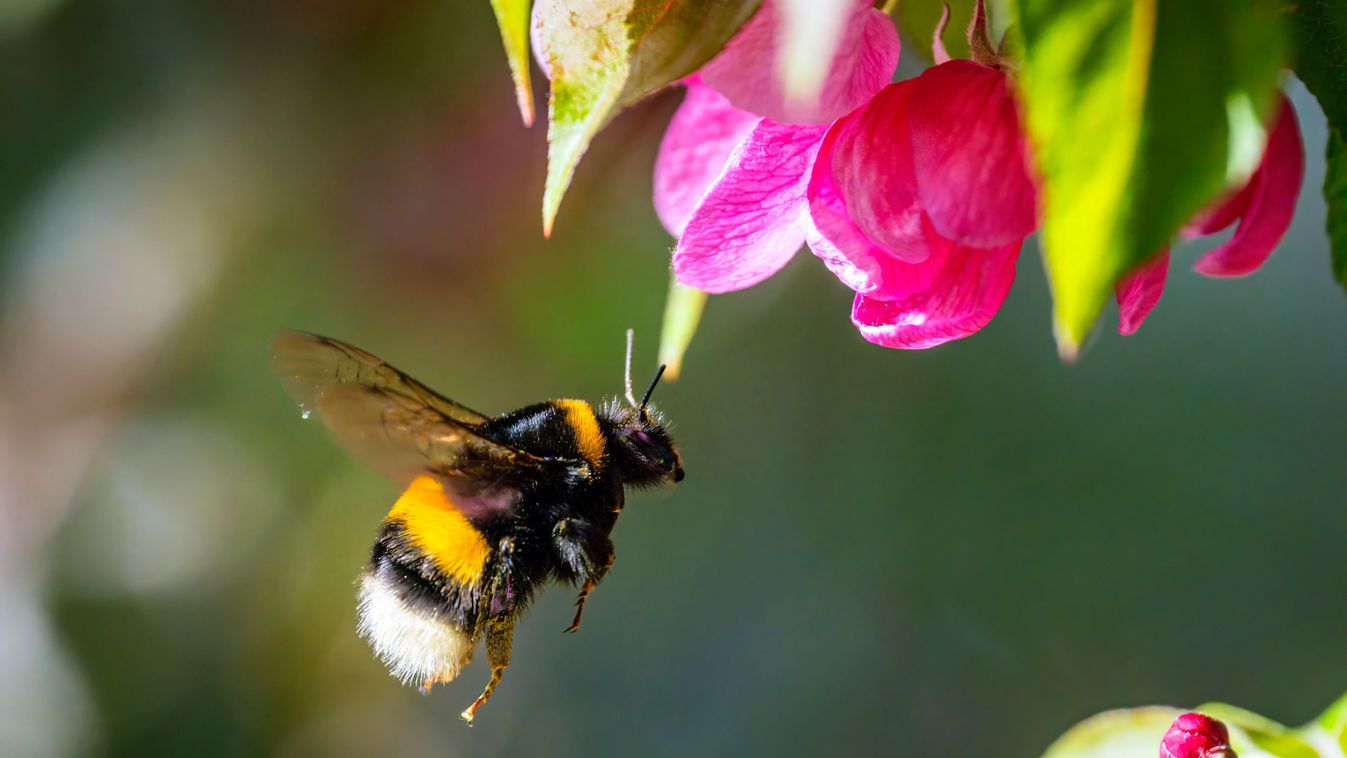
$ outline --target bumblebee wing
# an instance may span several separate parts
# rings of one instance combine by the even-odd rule
[[[339,442],[357,459],[402,482],[426,471],[456,484],[457,491],[470,493],[478,489],[503,485],[546,463],[545,459],[485,436],[481,428],[488,417],[440,395],[381,359],[341,341],[303,332],[283,331],[273,340],[273,368],[306,413],[318,412]]]
[[[316,410],[317,395],[327,388],[337,385],[355,385],[381,389],[420,405],[432,408],[447,418],[468,425],[477,426],[486,421],[487,416],[447,398],[377,357],[343,341],[306,332],[287,330],[277,334],[273,341],[273,367],[285,382],[287,390],[307,410]]]

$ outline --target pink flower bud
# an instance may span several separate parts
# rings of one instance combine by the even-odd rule
[[[1230,745],[1229,734],[1225,725],[1221,722],[1199,713],[1190,712],[1180,716],[1175,720],[1162,740],[1159,752],[1160,758],[1237,758]]]

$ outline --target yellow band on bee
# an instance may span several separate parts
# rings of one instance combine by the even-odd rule
[[[416,478],[399,498],[387,516],[387,520],[400,522],[408,539],[430,556],[442,571],[465,585],[477,584],[482,577],[491,549],[482,535],[454,505],[445,492],[442,483],[432,476],[423,475]]]
[[[581,454],[588,462],[596,467],[601,465],[606,445],[594,411],[590,404],[582,400],[565,399],[556,401],[557,405],[565,411],[567,421],[574,432],[578,448]]]

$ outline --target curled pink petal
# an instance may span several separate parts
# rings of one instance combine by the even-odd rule
[[[703,66],[700,73],[706,83],[724,94],[738,107],[782,123],[826,123],[859,106],[891,80],[899,59],[900,43],[896,28],[889,16],[873,8],[871,0],[832,0],[851,3],[851,9],[817,103],[801,104],[788,101],[779,80],[777,61],[780,46],[781,12],[774,0],[766,0],[755,15],[712,61]]]
[[[1282,95],[1279,115],[1269,137],[1262,161],[1250,181],[1247,202],[1238,227],[1230,240],[1200,258],[1195,267],[1198,272],[1213,277],[1245,276],[1260,268],[1289,229],[1297,202],[1304,171],[1304,150],[1295,114],[1289,102]]]
[[[890,299],[882,300],[858,294],[853,303],[852,321],[865,339],[873,343],[892,348],[917,349],[932,347],[976,333],[993,318],[1006,298],[1013,283],[1021,242],[992,249],[977,249],[955,244],[920,264],[896,264],[907,268],[938,267],[938,271],[927,287],[903,292],[888,292]],[[929,277],[912,277],[917,280]]]
[[[811,249],[842,282],[859,294],[872,294],[882,287],[882,263],[893,255],[889,250],[875,243],[854,223],[841,189],[835,179],[832,164],[832,152],[843,126],[854,118],[854,113],[836,122],[827,132],[814,163],[807,190],[808,213],[807,241]]]
[[[1180,232],[1186,240],[1217,233],[1238,220],[1245,212],[1252,192],[1253,182],[1249,181],[1237,191],[1226,195],[1210,207],[1200,212],[1187,223]]]
[[[1029,150],[1008,76],[1001,71],[966,60],[954,60],[928,69],[914,81],[908,104],[913,168],[921,206],[941,236],[973,247],[986,248],[1005,245],[1028,236],[1037,226],[1037,193],[1028,165]]]
[[[815,163],[809,191],[812,216],[820,233],[846,254],[875,255],[881,252],[908,262],[920,262],[929,256],[923,211],[918,204],[907,129],[909,82],[886,86],[867,105],[834,122]]]
[[[673,266],[675,275],[684,284],[713,293],[747,288],[770,276],[786,264],[804,242],[807,210],[805,194],[812,164],[827,127],[782,125],[763,119],[734,150],[721,173],[696,206],[674,251]]]
[[[728,100],[714,90],[698,82],[695,77],[689,82],[685,99],[673,117],[662,140],[654,172],[654,203],[657,215],[667,230],[675,236],[681,235],[698,200],[721,172],[734,148],[742,141],[759,121],[758,117],[733,107]]]
[[[815,209],[811,198],[805,233],[806,243],[810,249],[840,281],[855,292],[864,294],[876,291],[882,284],[881,261],[887,254],[875,247],[852,225],[846,216],[844,207],[839,213],[831,209],[821,216]],[[836,224],[836,229],[826,235],[818,229],[817,221],[822,217],[829,224]]]
[[[1115,290],[1119,309],[1119,333],[1124,336],[1134,334],[1140,327],[1162,296],[1166,281],[1170,260],[1169,250],[1167,245],[1159,254],[1125,277],[1119,282]]]

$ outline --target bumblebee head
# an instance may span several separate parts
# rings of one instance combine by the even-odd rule
[[[638,486],[647,486],[680,481],[685,477],[681,460],[674,443],[663,423],[659,413],[643,406],[638,408],[622,409],[616,423],[614,453],[615,462],[625,481]]]
[[[614,430],[616,461],[625,481],[637,485],[652,485],[682,481],[684,474],[680,457],[659,413],[648,402],[667,366],[661,365],[638,405],[633,392],[631,378],[632,330],[628,330],[625,381],[626,406],[614,403],[610,406],[609,414]]]

